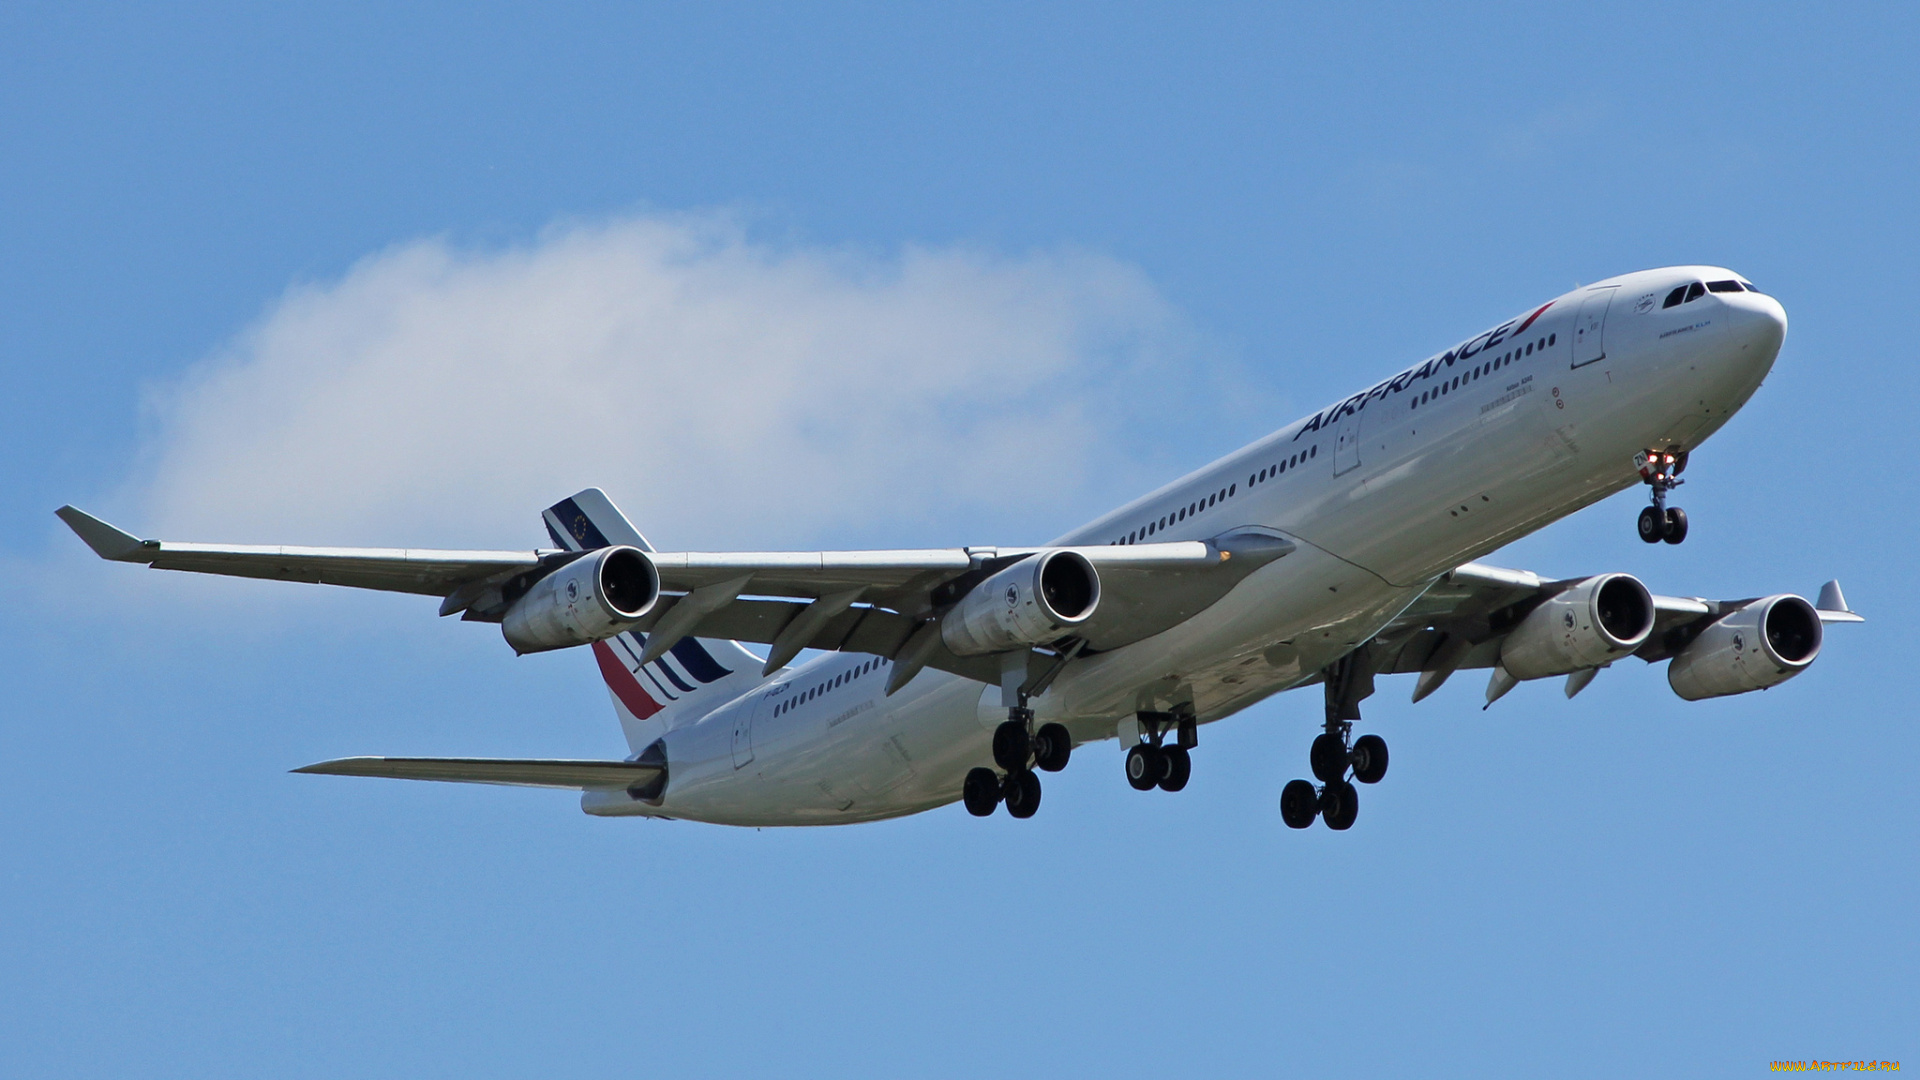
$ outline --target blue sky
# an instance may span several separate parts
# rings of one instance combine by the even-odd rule
[[[1914,719],[1908,699],[1916,398],[1905,318],[1916,290],[1916,21],[1911,10],[1746,4],[1599,8],[1165,6],[371,6],[313,14],[268,7],[10,6],[0,17],[0,470],[0,675],[11,689],[0,725],[0,1075],[472,1076],[644,1070],[655,1075],[1350,1074],[1750,1075],[1775,1058],[1918,1059]],[[1689,543],[1648,549],[1631,535],[1639,492],[1587,509],[1494,558],[1555,575],[1625,569],[1660,591],[1735,598],[1841,580],[1868,625],[1838,630],[1809,674],[1769,693],[1687,706],[1636,661],[1614,667],[1573,703],[1534,683],[1482,713],[1474,678],[1410,707],[1408,679],[1385,679],[1367,714],[1395,756],[1350,834],[1281,827],[1277,792],[1304,769],[1319,699],[1285,695],[1204,730],[1192,785],[1178,797],[1130,791],[1113,744],[1082,749],[1030,823],[941,812],[854,829],[761,832],[585,818],[566,794],[288,776],[289,767],[349,753],[602,756],[623,748],[586,654],[515,658],[488,628],[439,623],[423,600],[153,574],[93,561],[50,515],[69,500],[141,530],[258,541],[534,545],[542,502],[598,481],[665,546],[1024,543],[1043,539],[1582,280],[1696,260],[1734,267],[1783,300],[1793,326],[1773,377],[1688,471]]]

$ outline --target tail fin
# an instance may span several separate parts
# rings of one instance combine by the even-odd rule
[[[693,721],[758,685],[763,659],[732,640],[685,638],[658,659],[643,666],[639,663],[645,635],[630,633],[592,645],[602,675],[611,690],[617,714],[632,751],[637,753],[670,730]],[[542,516],[553,541],[569,551],[625,544],[652,552],[652,547],[599,488],[589,488],[547,509]]]

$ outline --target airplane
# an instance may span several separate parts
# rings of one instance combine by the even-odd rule
[[[308,765],[294,772],[579,789],[584,812],[750,826],[841,824],[899,817],[961,801],[974,816],[1032,817],[1042,800],[1040,773],[1060,771],[1079,747],[1117,738],[1131,787],[1179,792],[1190,780],[1199,729],[1284,690],[1321,685],[1325,720],[1307,751],[1312,776],[1283,785],[1278,810],[1287,827],[1349,829],[1358,817],[1357,787],[1385,777],[1389,751],[1379,734],[1353,735],[1378,676],[1414,673],[1416,703],[1463,669],[1488,669],[1488,706],[1520,681],[1563,677],[1570,698],[1617,660],[1666,661],[1669,686],[1686,701],[1764,690],[1803,673],[1820,654],[1824,624],[1861,622],[1833,580],[1811,601],[1790,593],[1724,600],[1659,595],[1619,571],[1557,580],[1473,560],[1635,483],[1651,495],[1635,526],[1648,544],[1683,542],[1688,518],[1668,501],[1692,453],[1760,387],[1783,343],[1788,321],[1779,302],[1726,268],[1684,265],[1612,277],[1548,300],[1041,546],[809,552],[658,552],[600,490],[589,487],[542,514],[555,546],[525,552],[239,546],[142,540],[68,505],[56,513],[102,558],[156,568],[436,595],[441,615],[497,624],[516,654],[585,646],[594,654],[631,752],[620,761],[351,757]]]

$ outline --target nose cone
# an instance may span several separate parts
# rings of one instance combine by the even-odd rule
[[[1776,356],[1785,338],[1788,322],[1783,306],[1773,297],[1757,293],[1748,292],[1736,294],[1722,294],[1727,303],[1732,332],[1742,351],[1769,364]]]

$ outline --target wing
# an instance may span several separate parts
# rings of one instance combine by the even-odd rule
[[[1465,668],[1492,668],[1499,662],[1504,637],[1539,603],[1587,579],[1547,579],[1531,572],[1469,562],[1440,577],[1408,608],[1366,644],[1371,668],[1378,673],[1420,673],[1412,699],[1417,702],[1432,693],[1456,671]],[[1696,631],[1752,599],[1720,600],[1652,594],[1654,609],[1653,631],[1634,654],[1650,662],[1668,659]],[[1862,622],[1862,617],[1848,609],[1837,581],[1829,581],[1820,592],[1815,611],[1823,623]],[[1586,684],[1584,680],[1569,684],[1569,696]]]
[[[350,757],[318,763],[291,770],[298,773],[478,783],[584,790],[589,789],[643,790],[665,772],[664,764],[621,761],[514,759]]]
[[[649,635],[648,659],[688,636],[727,638],[771,646],[770,671],[807,648],[871,653],[898,660],[913,642],[919,654],[899,672],[906,678],[922,664],[990,682],[1000,681],[1000,663],[993,657],[957,658],[923,630],[981,581],[1005,567],[1049,548],[969,548],[807,552],[648,552],[660,576],[663,596],[632,629]],[[606,540],[557,534],[570,548],[514,552],[213,545],[142,539],[67,505],[56,513],[102,558],[165,569],[443,596],[441,615],[460,613],[468,620],[496,622],[533,581]],[[1092,563],[1101,579],[1101,600],[1095,615],[1076,629],[1072,647],[1077,653],[1114,649],[1168,629],[1212,605],[1255,570],[1295,550],[1292,541],[1269,529],[1243,528],[1203,541],[1070,548]]]

